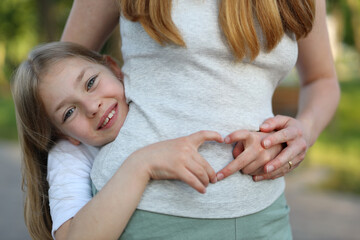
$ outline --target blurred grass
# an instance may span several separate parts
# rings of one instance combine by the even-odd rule
[[[0,97],[0,139],[16,141],[17,137],[16,122],[14,104],[10,94],[6,94],[1,96]]]
[[[313,166],[320,166],[329,170],[329,177],[319,185],[323,188],[340,191],[349,192],[360,194],[360,102],[360,78],[341,83],[342,94],[339,107],[333,120],[321,135],[315,145],[308,152],[306,164],[302,165]],[[13,140],[17,139],[15,114],[13,102],[10,94],[0,95],[0,139]]]
[[[333,120],[321,135],[314,146],[310,149],[307,157],[311,166],[320,166],[330,171],[327,179],[318,185],[323,188],[360,194],[360,109],[359,105],[360,101],[360,79],[354,79],[354,80],[341,83],[341,90],[342,94],[338,109]]]

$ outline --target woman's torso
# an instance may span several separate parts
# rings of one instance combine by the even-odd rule
[[[121,18],[120,23],[123,53],[126,96],[130,103],[129,114],[116,140],[103,148],[95,161],[92,176],[95,185],[99,190],[127,157],[138,148],[159,141],[187,135],[200,130],[216,130],[224,136],[238,129],[258,130],[259,125],[267,118],[273,116],[271,102],[272,95],[278,83],[294,66],[297,56],[297,42],[286,34],[275,50],[269,53],[262,51],[252,63],[248,58],[236,63],[218,24],[218,10],[217,1],[209,0],[204,1],[178,0],[173,2],[172,17],[186,44],[186,48],[171,45],[161,46],[151,39],[139,24]],[[181,216],[209,218],[237,217],[259,211],[270,205],[283,192],[284,182],[282,178],[271,181],[253,182],[250,176],[237,173],[224,180],[209,186],[205,195],[199,194],[182,182],[174,181],[154,181],[149,184],[139,205],[139,209]],[[200,147],[199,151],[217,172],[233,160],[231,145],[208,142]]]

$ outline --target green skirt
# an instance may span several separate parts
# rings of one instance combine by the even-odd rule
[[[292,239],[291,227],[289,221],[289,210],[283,193],[274,203],[262,211],[252,214],[236,218],[220,219],[208,219],[181,217],[157,213],[141,210],[136,210],[130,220],[122,235],[120,236],[119,240],[142,240],[146,239],[150,240],[210,240],[214,239],[229,240],[247,240],[254,239],[287,240]]]

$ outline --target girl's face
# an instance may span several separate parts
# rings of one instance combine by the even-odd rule
[[[75,57],[62,60],[52,66],[42,78],[39,88],[39,92],[47,114],[50,118],[50,120],[62,133],[68,139],[74,144],[83,143],[94,146],[101,146],[114,140],[118,134],[125,120],[128,110],[128,106],[125,99],[124,88],[118,77],[121,73],[119,67],[113,62],[109,63],[110,69],[102,65],[90,62],[80,58]]]

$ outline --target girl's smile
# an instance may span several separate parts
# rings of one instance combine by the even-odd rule
[[[101,146],[114,140],[118,134],[125,120],[128,110],[128,106],[125,99],[124,88],[122,83],[116,75],[120,76],[121,71],[114,62],[110,62],[109,67],[91,62],[83,59],[74,57],[60,61],[50,66],[50,70],[42,77],[39,89],[39,93],[47,113],[54,124],[66,138],[75,144],[84,143],[95,146]]]
[[[98,130],[102,129],[106,129],[111,127],[114,123],[116,121],[117,115],[117,108],[118,104],[115,104],[115,106],[111,106],[105,113],[101,119],[98,125]]]

